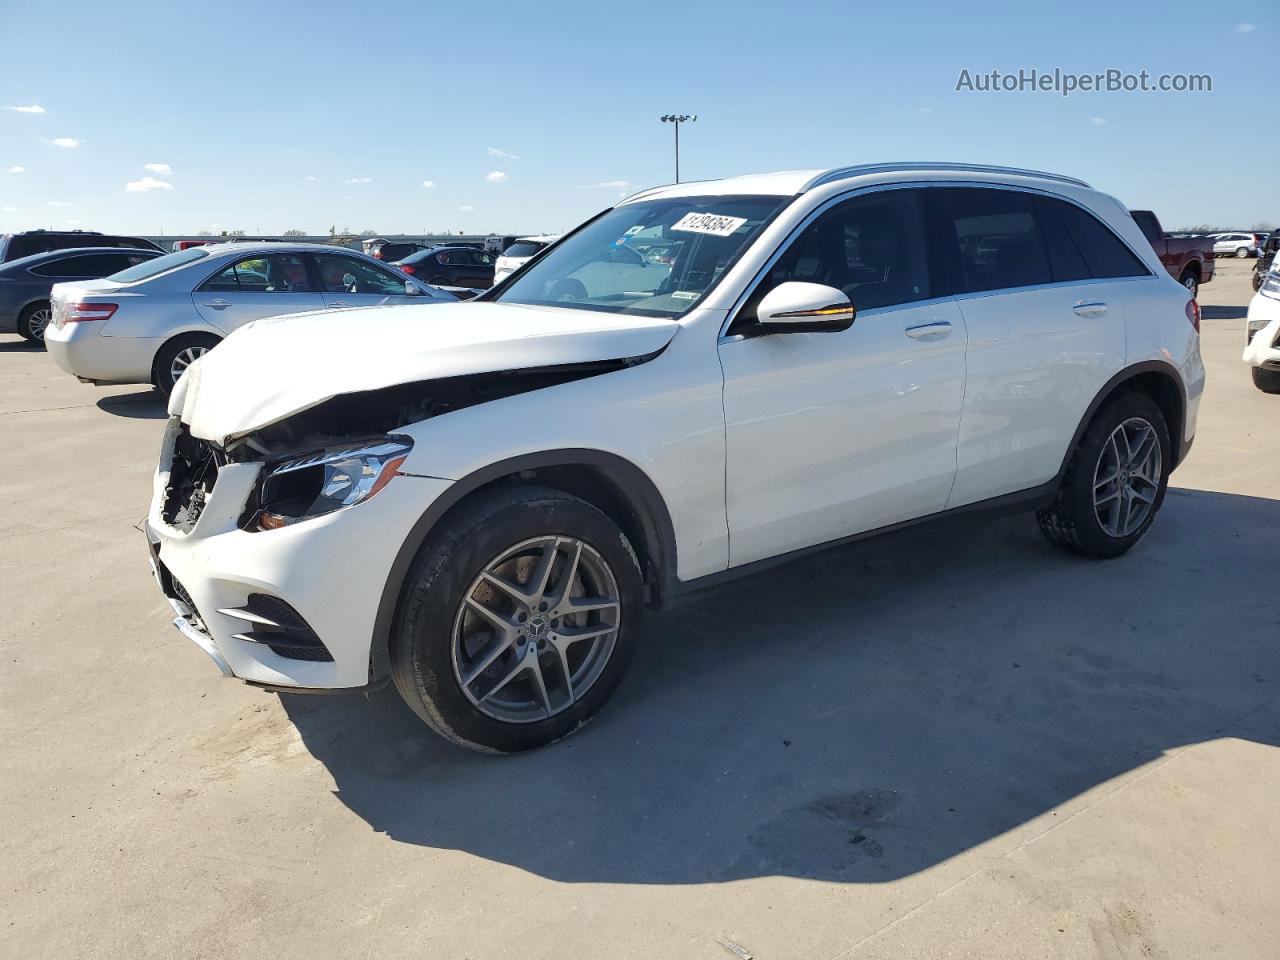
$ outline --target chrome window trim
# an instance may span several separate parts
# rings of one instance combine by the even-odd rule
[[[965,300],[1020,291],[1131,280],[1145,280],[1155,276],[1143,259],[1125,239],[1091,209],[1071,198],[1048,190],[1027,185],[965,180],[961,181],[931,179],[868,185],[844,191],[823,201],[799,222],[764,263],[727,311],[718,336],[718,342],[732,342],[742,338],[738,335],[730,336],[725,333],[764,277],[804,230],[819,216],[835,205],[861,195],[897,189],[962,188],[1000,189],[1033,194],[1073,204],[1097,221],[1133,255],[1147,272],[1143,275],[1111,278],[1095,278],[965,292],[857,311],[857,316],[874,316],[890,310],[949,300]]]

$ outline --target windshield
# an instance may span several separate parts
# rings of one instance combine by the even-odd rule
[[[206,249],[197,247],[152,259],[111,275],[107,279],[121,283],[132,283],[151,278],[169,270],[191,263],[208,256]]]
[[[500,302],[547,305],[676,318],[691,310],[755,238],[770,219],[792,199],[786,196],[718,196],[653,199],[615,207],[560,243],[531,265],[494,298]]]

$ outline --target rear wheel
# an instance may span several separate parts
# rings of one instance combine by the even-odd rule
[[[217,337],[205,334],[191,334],[175,338],[167,343],[158,351],[153,367],[153,384],[166,396],[170,394],[177,381],[193,361],[207,353],[220,342]]]
[[[1158,405],[1146,394],[1124,393],[1107,403],[1084,432],[1072,456],[1060,488],[1052,505],[1036,514],[1043,533],[1053,544],[1081,555],[1096,558],[1117,557],[1129,550],[1146,532],[1163,502],[1173,456],[1166,422]]]
[[[1241,247],[1236,250],[1235,255],[1238,258],[1247,258],[1249,255],[1249,249],[1246,247]]]
[[[438,275],[433,277],[428,281],[430,285],[437,286],[451,286],[448,276]]]
[[[17,323],[17,332],[26,340],[36,343],[43,343],[45,331],[51,319],[51,305],[47,300],[27,306],[22,312]]]
[[[635,553],[620,529],[596,507],[555,489],[513,488],[480,498],[444,520],[420,552],[406,581],[392,641],[393,680],[408,705],[432,728],[460,745],[491,752],[517,752],[542,746],[566,736],[593,716],[613,694],[630,659],[641,612],[641,575]]]
[[[1179,282],[1189,291],[1193,299],[1197,298],[1200,279],[1198,272],[1192,270],[1187,270],[1182,275]]]
[[[1256,387],[1263,392],[1271,394],[1280,394],[1280,371],[1272,370],[1253,366],[1252,371],[1253,380]]]

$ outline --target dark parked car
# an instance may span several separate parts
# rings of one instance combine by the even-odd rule
[[[470,246],[447,246],[421,250],[394,263],[400,269],[432,285],[487,289],[493,285],[496,256]]]
[[[377,240],[368,245],[366,252],[377,259],[390,263],[401,260],[417,252],[427,249],[426,245],[417,242]]]
[[[16,332],[32,342],[42,342],[44,331],[50,320],[50,290],[54,284],[66,281],[96,279],[108,276],[161,255],[162,251],[131,248],[101,247],[86,247],[38,254],[0,264],[0,333]]]
[[[1265,237],[1260,247],[1260,251],[1254,266],[1252,284],[1255,292],[1259,290],[1274,262],[1277,252],[1280,248],[1280,228]]]
[[[6,262],[52,251],[76,248],[129,248],[163,252],[159,246],[151,241],[140,237],[108,235],[93,231],[57,231],[34,230],[10,234],[0,235],[0,263]]]

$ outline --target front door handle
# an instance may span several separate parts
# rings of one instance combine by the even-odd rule
[[[351,305],[348,302],[340,300],[332,301],[327,304],[332,307],[347,307]]]
[[[949,335],[952,329],[951,323],[946,321],[937,321],[906,328],[905,334],[913,339],[926,340],[935,340],[943,338]]]
[[[209,301],[207,301],[205,305],[215,309],[223,309],[231,305],[230,302],[220,298]]]
[[[1099,301],[1086,301],[1082,300],[1076,302],[1073,306],[1074,312],[1079,316],[1088,318],[1099,317],[1103,315],[1107,312],[1107,303]]]

